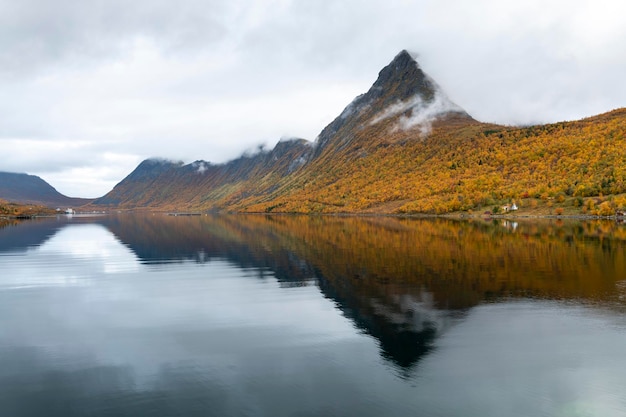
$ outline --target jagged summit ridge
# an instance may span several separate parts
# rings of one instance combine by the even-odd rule
[[[393,59],[391,63],[380,71],[379,76],[372,89],[386,96],[377,115],[369,123],[374,124],[391,117],[400,116],[394,129],[410,129],[419,125],[422,134],[428,133],[434,120],[451,113],[460,116],[471,118],[462,108],[449,99],[441,87],[428,75],[422,71],[413,54],[404,49]]]
[[[465,113],[463,109],[451,101],[436,82],[430,76],[423,72],[413,55],[404,50],[395,56],[393,60],[379,72],[377,79],[367,93],[360,95],[348,105],[342,114],[343,119],[351,112],[356,112],[372,105],[374,101],[378,101],[375,110],[384,113],[402,103],[407,103],[407,109],[415,107],[417,103],[427,104],[439,101],[438,106],[441,110],[445,110],[444,104],[453,112],[460,112]]]
[[[403,101],[411,98],[415,96],[419,96],[425,101],[430,101],[434,98],[437,88],[430,78],[422,71],[417,62],[408,51],[404,50],[397,54],[390,63],[379,72],[378,78],[369,91],[374,91],[386,96],[386,100],[381,103],[383,108],[389,105],[395,100]]]
[[[406,130],[418,127],[422,135],[430,131],[432,122],[450,115],[469,120],[474,120],[462,108],[451,101],[436,82],[422,70],[412,54],[403,49],[391,62],[380,71],[376,80],[367,92],[358,96],[345,108],[341,114],[322,131],[316,140],[317,149],[316,155],[320,154],[325,146],[332,140],[336,140],[338,134],[341,130],[352,129],[359,125],[372,125],[390,118],[397,118],[393,125],[392,130]]]

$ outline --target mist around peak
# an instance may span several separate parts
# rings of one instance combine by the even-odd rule
[[[398,120],[393,125],[391,132],[399,130],[407,130],[418,128],[422,137],[431,133],[432,129],[432,123],[436,120],[452,113],[459,114],[470,117],[462,108],[452,101],[434,81],[427,76],[430,82],[434,87],[434,93],[431,99],[427,100],[421,95],[417,94],[413,97],[407,100],[397,102],[389,106],[380,112],[371,120],[370,125],[374,125],[386,119],[399,116]]]

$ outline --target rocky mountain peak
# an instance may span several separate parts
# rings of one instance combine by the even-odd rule
[[[407,50],[402,50],[391,62],[380,71],[376,80],[367,92],[355,98],[336,119],[323,129],[316,141],[315,156],[319,156],[330,143],[344,143],[352,141],[356,130],[377,124],[385,119],[393,119],[391,130],[408,130],[418,128],[421,136],[430,133],[433,121],[445,119],[450,116],[465,121],[474,121],[463,109],[451,101],[433,79],[423,72],[413,56]]]
[[[408,51],[404,50],[397,54],[391,62],[380,71],[377,79],[370,90],[370,92],[379,92],[383,95],[388,96],[388,101],[401,101],[406,100],[415,96],[419,96],[425,101],[430,101],[434,98],[437,87],[431,79],[423,72],[414,58]],[[382,105],[389,104],[384,102]]]

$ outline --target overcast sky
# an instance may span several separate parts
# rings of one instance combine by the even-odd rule
[[[619,0],[415,0],[343,0],[339,1],[249,0],[0,0],[0,171],[25,172],[41,176],[61,192],[73,197],[97,197],[105,194],[147,157],[160,157],[190,162],[199,159],[222,163],[262,143],[272,147],[282,137],[302,137],[311,140],[357,95],[367,91],[379,72],[402,48],[418,54],[420,66],[440,84],[450,98],[478,120],[508,124],[525,124],[572,120],[626,106],[626,2]]]

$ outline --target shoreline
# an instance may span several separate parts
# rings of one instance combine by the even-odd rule
[[[570,220],[611,220],[619,223],[626,222],[626,216],[616,214],[605,216],[589,214],[515,214],[511,213],[501,214],[468,213],[462,212],[440,214],[424,213],[360,213],[356,212],[318,213],[278,212],[267,213],[263,212],[251,212],[217,211],[213,210],[207,211],[187,212],[163,211],[158,209],[152,210],[144,208],[113,210],[109,212],[91,213],[77,213],[73,215],[57,214],[0,215],[0,220],[6,221],[25,220],[32,220],[40,218],[77,217],[92,217],[123,214],[128,213],[142,213],[161,214],[174,217],[192,217],[223,214],[232,215],[256,215],[273,216],[348,217],[362,217],[413,218],[438,218],[462,220],[468,220],[477,219],[481,220],[500,219],[524,219],[528,220],[537,219]]]

